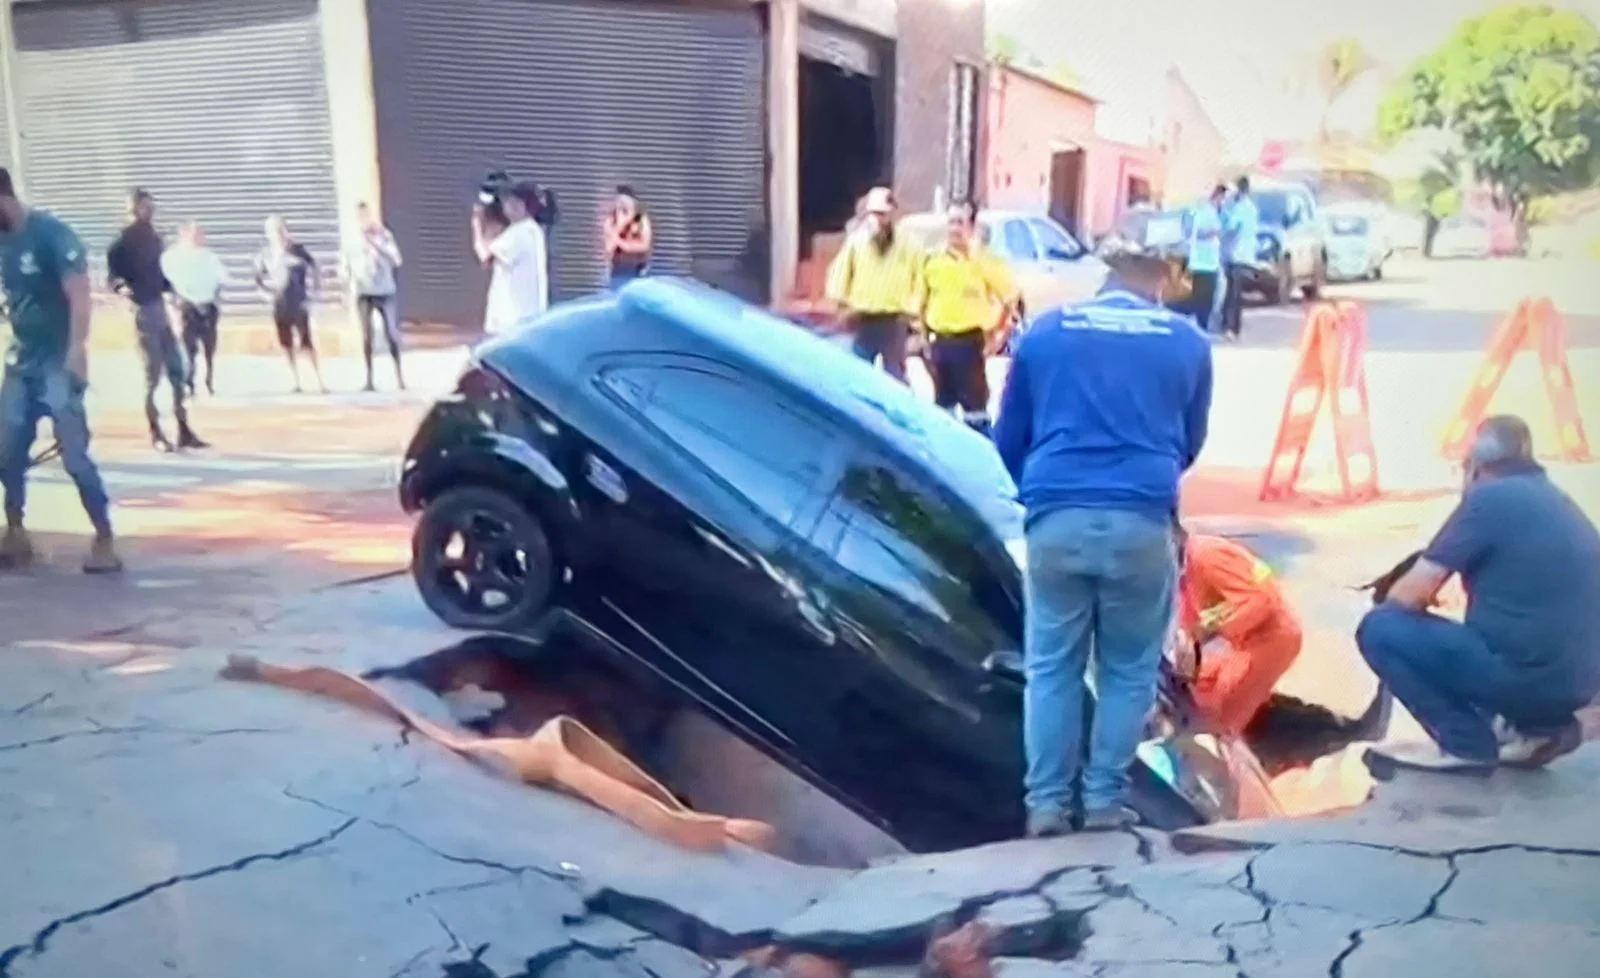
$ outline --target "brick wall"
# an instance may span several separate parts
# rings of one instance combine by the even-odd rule
[[[977,172],[974,176],[974,187],[985,187],[983,135],[987,99],[983,91],[984,37],[984,0],[899,0],[897,12],[895,135],[895,185],[904,210],[922,210],[932,205],[935,189],[944,183],[947,165],[946,152],[950,113],[951,74],[954,65],[963,60],[979,67]]]

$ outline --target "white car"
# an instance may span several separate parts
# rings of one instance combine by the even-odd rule
[[[984,210],[977,215],[979,231],[991,253],[1006,261],[1022,293],[1025,319],[1041,311],[1083,301],[1093,297],[1103,286],[1109,273],[1108,266],[1058,223],[1045,216],[1010,211]],[[935,249],[946,239],[946,215],[925,213],[905,216],[898,224],[899,231],[924,248]]]
[[[1442,221],[1434,235],[1430,257],[1437,259],[1457,258],[1472,259],[1485,259],[1491,257],[1494,251],[1493,233],[1488,221],[1480,217],[1468,215],[1458,215]]]
[[[1382,208],[1363,204],[1333,205],[1323,212],[1327,273],[1329,281],[1353,281],[1382,279],[1383,266],[1392,253],[1388,232],[1387,214]]]

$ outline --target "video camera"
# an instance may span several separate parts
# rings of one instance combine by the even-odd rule
[[[502,224],[511,224],[507,205],[514,201],[536,222],[548,230],[553,227],[557,219],[556,199],[552,191],[532,181],[515,181],[506,170],[496,170],[487,175],[479,185],[476,201],[476,205],[486,217]]]

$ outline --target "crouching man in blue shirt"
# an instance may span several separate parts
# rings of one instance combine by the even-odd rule
[[[1124,804],[1131,766],[1156,689],[1165,640],[1173,614],[1177,567],[1173,528],[1181,475],[1196,459],[1205,440],[1212,387],[1211,346],[1191,319],[1160,306],[1168,268],[1156,257],[1128,256],[1117,260],[1111,283],[1091,302],[1042,314],[1019,343],[1002,398],[995,440],[1027,511],[1024,731],[1028,833],[1037,838],[1072,831],[1072,785],[1082,765],[1081,803],[1083,829],[1115,829],[1136,821]],[[1097,696],[1086,766],[1080,755],[1086,672],[1093,653]]]
[[[1485,769],[1498,764],[1538,768],[1577,748],[1583,740],[1577,714],[1600,690],[1600,532],[1534,460],[1531,434],[1522,419],[1503,415],[1481,423],[1468,459],[1465,490],[1461,502],[1411,569],[1391,586],[1386,601],[1363,618],[1355,637],[1363,657],[1435,742],[1387,745],[1373,750],[1398,765],[1437,770]],[[1468,601],[1464,623],[1428,613],[1445,581],[1460,574]]]

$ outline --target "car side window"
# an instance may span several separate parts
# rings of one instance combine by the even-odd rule
[[[1004,252],[1004,256],[1013,260],[1024,261],[1038,260],[1039,255],[1038,246],[1026,222],[1021,220],[1008,220],[1001,225],[1001,242]]]
[[[789,525],[818,481],[828,452],[828,437],[820,427],[774,400],[773,394],[748,382],[713,371],[687,367],[651,366],[613,368],[602,373],[602,383],[641,414],[648,424],[761,511],[782,525]]]
[[[1087,252],[1083,245],[1061,226],[1052,221],[1041,218],[1031,218],[1028,222],[1040,244],[1043,256],[1048,259],[1076,260]]]
[[[880,462],[864,461],[849,465],[838,486],[839,509],[845,523],[836,556],[841,567],[865,581],[915,603],[929,613],[951,622],[951,617],[974,604],[969,583],[982,565],[958,512],[918,486],[907,474]]]

